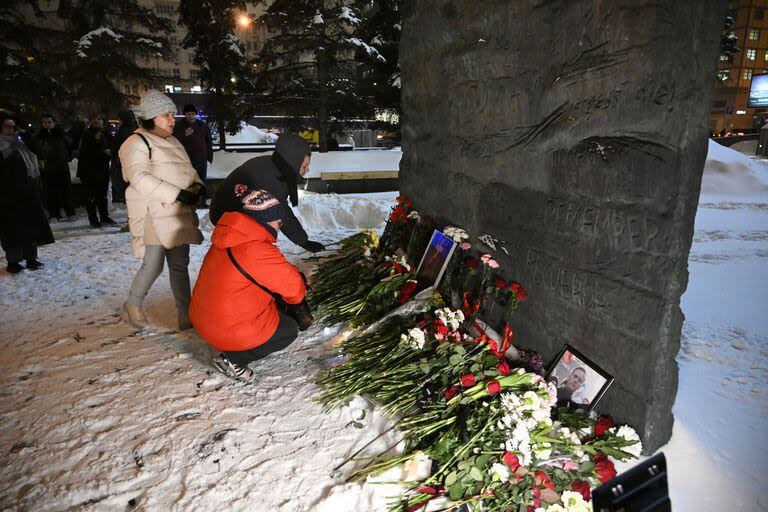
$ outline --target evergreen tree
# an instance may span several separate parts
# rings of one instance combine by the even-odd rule
[[[209,112],[215,119],[217,124],[221,149],[226,148],[226,132],[233,134],[239,130],[241,119],[245,116],[247,107],[241,96],[249,84],[243,44],[233,31],[238,21],[237,17],[246,11],[245,0],[182,0],[179,8],[180,16],[180,23],[187,27],[187,34],[183,42],[184,48],[194,48],[196,53],[195,62],[200,68],[200,79],[210,95]]]
[[[401,26],[400,0],[375,0],[364,12],[363,35],[376,46],[383,58],[374,60],[362,66],[362,74],[363,78],[361,88],[363,95],[372,97],[375,107],[387,114],[391,121],[379,124],[382,129],[399,129],[400,101],[401,91],[399,62],[398,64]]]
[[[354,0],[274,0],[260,19],[267,27],[269,36],[256,62],[261,70],[255,87],[258,92],[256,101],[265,104],[278,105],[286,111],[298,113],[295,109],[315,117],[319,136],[320,152],[326,151],[329,132],[329,122],[332,118],[341,119],[373,114],[371,98],[360,95],[360,77],[357,57],[364,56],[365,60],[384,60],[377,48],[365,39],[362,33],[362,21]]]
[[[123,106],[125,101],[120,82],[124,80],[139,81],[151,85],[157,78],[148,67],[139,64],[140,59],[161,55],[168,50],[167,41],[163,36],[169,29],[169,23],[138,4],[138,0],[60,0],[54,11],[48,4],[42,5],[37,1],[6,0],[6,4],[0,10],[4,40],[0,52],[3,52],[3,97],[12,104],[33,103],[39,109],[54,108],[61,111],[87,108],[105,111]],[[6,87],[6,80],[12,85],[11,89]]]
[[[738,39],[732,30],[732,26],[735,22],[736,13],[735,9],[728,9],[726,15],[721,33],[721,38],[720,53],[721,57],[727,58],[729,62],[732,62],[733,56],[734,54],[739,52],[738,43]]]

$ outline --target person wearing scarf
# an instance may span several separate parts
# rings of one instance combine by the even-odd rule
[[[6,255],[8,273],[17,274],[26,268],[19,263],[25,259],[27,269],[36,270],[44,265],[37,260],[37,246],[54,243],[47,215],[42,206],[37,181],[40,175],[37,158],[17,137],[15,120],[5,115],[2,119],[2,131],[0,135],[0,243]]]

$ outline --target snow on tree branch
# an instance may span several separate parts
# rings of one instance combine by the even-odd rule
[[[386,60],[379,52],[376,48],[364,42],[358,38],[346,38],[346,41],[365,50],[369,55],[373,57],[382,62],[386,62]]]
[[[347,6],[343,6],[341,12],[339,16],[340,19],[345,20],[354,25],[360,24],[360,19],[356,16],[353,10]]]
[[[102,26],[85,34],[76,42],[77,48],[77,55],[82,58],[87,57],[85,51],[91,47],[93,42],[93,39],[98,37],[107,36],[112,38],[117,42],[123,39],[123,36],[116,33],[108,27],[104,27]]]

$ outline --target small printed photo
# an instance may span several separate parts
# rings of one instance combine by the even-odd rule
[[[419,284],[418,288],[422,290],[432,286],[437,287],[457,244],[450,237],[439,231],[435,230],[423,255],[416,272],[416,279]]]
[[[590,411],[605,392],[613,381],[613,377],[571,346],[566,344],[547,375],[546,380],[553,383],[557,390],[557,406],[562,407],[567,406],[574,408]]]

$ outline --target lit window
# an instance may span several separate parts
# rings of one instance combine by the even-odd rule
[[[720,57],[720,61],[723,62],[727,61],[729,60],[729,56],[725,54],[721,54]],[[768,51],[767,54],[768,56]]]
[[[718,78],[723,82],[729,79],[730,77],[730,70],[721,70],[719,71],[718,72]]]
[[[756,50],[754,49],[748,49],[746,52],[747,61],[748,60],[756,60]]]
[[[743,80],[751,80],[753,73],[753,69],[747,68],[746,67],[743,71]]]
[[[759,39],[759,30],[757,29],[750,29],[749,34],[749,40],[751,40],[755,41]]]

